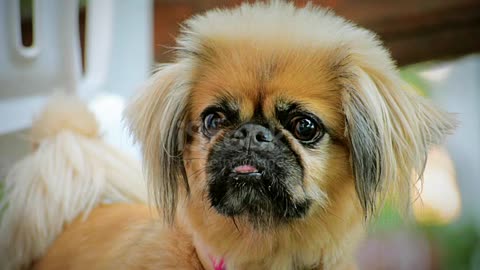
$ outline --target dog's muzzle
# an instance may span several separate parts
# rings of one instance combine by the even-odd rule
[[[293,194],[300,191],[299,186],[303,186],[303,169],[297,155],[290,147],[285,137],[278,136],[279,132],[275,132],[263,125],[252,123],[247,123],[228,133],[218,142],[214,145],[209,155],[207,167],[208,181],[208,194],[211,204],[220,214],[228,216],[239,216],[244,215],[256,222],[263,220],[285,220],[303,217],[306,213],[310,204],[308,199],[301,194]]]

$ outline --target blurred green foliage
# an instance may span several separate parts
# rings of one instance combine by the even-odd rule
[[[2,180],[0,178],[0,202],[2,202],[5,192],[4,184]],[[0,221],[1,219],[1,218],[5,209],[8,206],[4,204],[2,208],[2,204],[0,204]]]
[[[480,236],[473,223],[469,222],[464,224],[454,223],[443,226],[428,225],[420,226],[420,228],[431,242],[437,247],[440,254],[441,264],[441,269],[446,270],[456,269],[461,270],[470,270],[477,269],[472,265],[475,254],[479,252],[480,244]]]

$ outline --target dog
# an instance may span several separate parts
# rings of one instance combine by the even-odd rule
[[[408,210],[410,189],[414,179],[421,179],[429,147],[442,141],[455,127],[455,119],[409,89],[400,78],[394,63],[375,34],[337,16],[330,11],[309,5],[301,9],[283,0],[242,5],[230,10],[213,10],[186,20],[177,41],[175,62],[161,66],[130,105],[125,114],[132,135],[141,147],[145,177],[149,193],[159,211],[151,211],[141,195],[113,200],[93,200],[89,207],[79,206],[74,212],[77,217],[58,217],[55,222],[57,229],[36,251],[15,256],[28,245],[10,247],[9,258],[15,260],[13,267],[31,266],[38,269],[356,269],[354,255],[357,243],[362,239],[367,224],[378,212],[387,196]],[[56,209],[61,202],[53,201],[24,206],[41,213],[43,208]],[[22,187],[27,192],[25,180],[15,176],[9,183]],[[117,173],[120,182],[142,184]],[[12,223],[28,232],[22,219],[17,218]],[[68,196],[59,197],[67,201],[77,191],[69,188]],[[22,216],[25,220],[39,224],[43,220]],[[80,171],[80,175],[90,180],[92,172]],[[7,210],[15,204],[15,199],[10,197]],[[32,164],[21,168],[33,172]],[[43,160],[42,165],[47,167],[51,160]],[[9,221],[14,214],[4,214]],[[91,171],[99,168],[80,168]],[[33,236],[25,241],[36,241]],[[131,188],[121,188],[124,193]]]

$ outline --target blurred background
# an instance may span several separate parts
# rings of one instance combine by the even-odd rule
[[[377,221],[371,225],[370,234],[357,253],[361,270],[391,269],[406,270],[462,269],[469,270],[480,269],[480,43],[480,0],[425,0],[421,1],[367,0],[324,0],[311,2],[315,5],[332,8],[337,14],[378,33],[400,68],[403,78],[420,93],[449,111],[457,114],[461,123],[455,134],[449,137],[445,144],[432,150],[426,169],[424,182],[414,187],[413,220],[406,222],[388,203]],[[173,45],[179,30],[179,23],[195,14],[212,8],[236,6],[243,1],[211,0],[104,0],[100,1],[20,0],[0,0],[0,177],[4,178],[7,169],[30,150],[27,133],[32,118],[52,92],[75,92],[87,100],[101,123],[103,132],[108,141],[138,157],[138,151],[131,143],[121,124],[121,112],[126,102],[148,76],[154,64],[171,61],[172,56],[168,48]],[[293,1],[299,6],[303,6],[309,1]]]

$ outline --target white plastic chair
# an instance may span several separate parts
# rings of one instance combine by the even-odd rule
[[[119,122],[123,102],[148,75],[152,60],[151,39],[151,21],[152,17],[151,0],[92,0],[87,2],[86,10],[85,53],[85,72],[82,72],[81,53],[79,35],[79,0],[33,0],[33,43],[31,47],[23,47],[21,38],[20,0],[0,0],[0,135],[12,133],[29,127],[33,117],[52,93],[59,92],[74,93],[88,100],[99,117],[107,136],[116,144],[121,143],[118,134],[112,134],[111,127],[116,125],[118,129],[114,133],[121,130]],[[101,108],[114,103],[115,108]],[[108,111],[108,115],[101,114]]]

